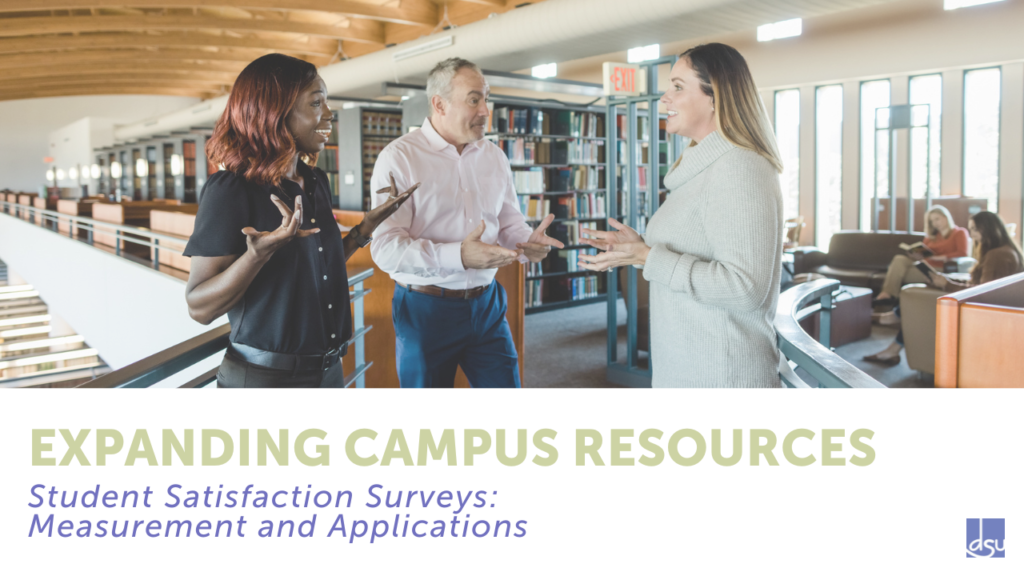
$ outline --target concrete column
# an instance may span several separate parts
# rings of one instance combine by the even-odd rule
[[[956,69],[943,72],[943,87],[941,143],[941,196],[962,196],[963,178],[963,89],[964,69]]]
[[[848,81],[843,84],[843,110],[842,155],[843,159],[842,170],[842,200],[841,225],[843,230],[854,230],[859,228],[860,151],[860,124],[859,119],[860,97],[860,81]]]
[[[1024,170],[1021,165],[1024,161],[1024,63],[1016,62],[1002,66],[1000,136],[999,202],[998,206],[999,214],[1006,223],[1016,223],[1018,240],[1022,237],[1021,227],[1024,204]]]
[[[815,237],[816,192],[815,133],[815,105],[816,99],[815,86],[811,85],[800,86],[800,172],[799,177],[800,199],[800,213],[804,218],[806,224],[801,235],[800,245],[813,245]],[[828,250],[825,245],[821,250]]]
[[[897,131],[896,164],[896,184],[890,198],[891,206],[895,207],[897,198],[909,198],[910,194],[910,149],[909,139],[910,133],[909,129],[902,129]],[[902,105],[909,103],[909,76],[902,75],[891,77],[891,105]],[[896,221],[896,230],[908,230],[907,223],[904,216],[904,221]],[[880,222],[880,228],[888,228],[888,221],[884,225]]]

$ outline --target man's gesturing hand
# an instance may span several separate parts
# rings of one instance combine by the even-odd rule
[[[549,214],[537,227],[531,235],[526,243],[517,243],[517,248],[521,249],[531,262],[540,262],[547,256],[552,247],[565,248],[563,243],[546,235],[546,230],[554,219],[554,214]]]
[[[245,234],[249,253],[261,261],[266,261],[281,247],[296,237],[302,238],[320,232],[319,228],[304,230],[300,229],[303,219],[302,196],[296,196],[294,212],[288,208],[286,204],[273,194],[269,197],[277,207],[282,215],[282,222],[279,228],[269,232],[258,231],[251,227],[243,228],[241,232]]]
[[[522,251],[514,251],[495,245],[487,244],[481,241],[486,225],[482,220],[480,225],[467,236],[461,245],[461,253],[464,269],[492,269],[501,267],[515,262]]]

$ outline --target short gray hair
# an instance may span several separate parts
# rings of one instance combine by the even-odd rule
[[[431,71],[428,76],[426,90],[428,101],[432,102],[434,95],[439,96],[446,101],[451,101],[452,83],[454,78],[462,68],[469,68],[482,75],[481,69],[474,63],[458,57],[454,57],[439,62]]]

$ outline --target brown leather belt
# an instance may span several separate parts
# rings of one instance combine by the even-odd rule
[[[409,290],[437,297],[462,299],[466,300],[475,298],[483,294],[488,286],[483,286],[465,290],[447,289],[429,285],[407,285],[400,282],[395,283]]]

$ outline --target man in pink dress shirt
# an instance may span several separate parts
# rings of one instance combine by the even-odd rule
[[[506,317],[506,292],[494,279],[498,267],[529,261],[540,262],[552,248],[564,246],[544,233],[554,216],[550,215],[534,230],[527,225],[520,209],[507,156],[493,143],[483,139],[487,122],[489,88],[478,66],[455,57],[438,63],[427,79],[427,95],[430,100],[430,115],[421,128],[392,142],[378,156],[371,182],[373,189],[383,191],[373,198],[374,207],[387,200],[387,189],[404,190],[419,182],[422,186],[398,211],[376,229],[370,251],[377,265],[397,282],[393,302],[398,371],[401,387],[453,387],[457,367],[461,366],[473,387],[520,387],[518,359]]]

